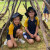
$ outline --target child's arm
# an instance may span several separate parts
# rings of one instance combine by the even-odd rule
[[[10,36],[11,40],[15,47],[17,46],[17,45],[13,36],[13,31],[14,27],[13,24],[10,24],[9,29],[9,33],[8,33]]]
[[[36,26],[36,30],[34,35],[36,38],[38,31],[38,26]]]
[[[30,38],[34,38],[33,34],[31,34],[27,28],[26,26],[25,28],[26,32],[32,37]]]
[[[36,26],[36,30],[35,34],[39,33],[38,32],[38,26]]]
[[[14,35],[10,35],[11,40],[13,43],[15,48],[16,46],[17,48],[17,45],[13,36]]]
[[[36,29],[34,36],[36,37],[38,32],[39,20],[37,16],[36,18],[37,22]]]

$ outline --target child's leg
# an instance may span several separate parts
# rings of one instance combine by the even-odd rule
[[[46,20],[46,8],[44,8],[43,15],[44,15],[44,19],[42,20]]]
[[[19,28],[16,32],[17,38],[18,36],[18,41],[22,43],[23,45],[25,42],[26,41],[22,40],[23,31],[20,29]]]
[[[11,40],[8,40],[7,43],[8,47],[11,48],[13,47],[13,44]]]
[[[34,42],[34,40],[32,39],[26,39],[26,40],[29,44],[33,44]]]
[[[19,28],[16,32],[16,36],[20,38],[22,38],[23,31],[20,29]]]
[[[34,40],[28,35],[25,34],[27,33],[23,33],[23,36],[25,39],[29,44],[33,44],[34,42]],[[28,36],[28,37],[27,38],[27,36]]]
[[[43,12],[44,18],[43,20],[46,20],[46,13],[44,13]]]
[[[36,41],[39,42],[41,41],[40,36],[38,34],[36,38],[35,36]]]
[[[48,13],[46,18],[49,19],[49,15]]]
[[[48,8],[46,12],[47,16],[46,18],[49,19],[49,13]]]

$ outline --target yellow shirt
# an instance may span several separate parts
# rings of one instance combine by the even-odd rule
[[[27,18],[24,23],[24,27],[28,27],[28,22],[29,18]],[[37,21],[37,25],[39,25],[39,21],[38,17],[35,17],[35,18]]]
[[[11,35],[13,35],[14,26],[13,23],[11,23],[8,29],[9,29],[9,30],[8,34]],[[22,28],[22,24],[20,28],[21,30]]]

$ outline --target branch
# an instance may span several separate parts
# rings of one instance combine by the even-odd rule
[[[8,0],[8,4],[6,10],[4,14],[6,14],[7,11],[10,3],[10,0]]]
[[[25,4],[23,4],[27,12],[27,0],[25,0]]]
[[[43,23],[46,29],[49,30],[48,26],[43,20]]]
[[[4,16],[7,12],[10,2],[10,0],[8,0],[8,4],[6,9],[4,13],[0,16],[0,21],[3,16],[4,18]]]
[[[16,12],[18,12],[19,7],[21,3],[21,0],[20,1],[20,2],[17,8]]]
[[[3,10],[4,10],[7,0],[6,0],[2,10],[1,9],[0,15]]]
[[[45,0],[42,1],[46,4],[46,7],[47,5],[50,9],[50,4],[47,4],[49,3]]]
[[[13,4],[12,9],[13,11],[13,5],[14,7],[15,0],[12,0],[13,2],[12,6]]]

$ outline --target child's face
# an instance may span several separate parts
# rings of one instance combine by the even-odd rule
[[[30,17],[34,17],[34,13],[35,14],[33,10],[32,9],[29,13],[28,11],[28,14]]]
[[[17,25],[20,23],[20,17],[17,17],[13,19],[14,24]]]

